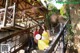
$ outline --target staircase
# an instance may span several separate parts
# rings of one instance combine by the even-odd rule
[[[16,53],[20,51],[22,48],[24,50],[25,47],[28,47],[28,45],[30,38],[32,34],[31,32],[33,28],[38,27],[40,25],[38,24],[36,25],[35,25],[26,29],[18,31],[14,33],[10,34],[10,35],[0,39],[0,44],[10,44],[10,49],[9,53]],[[63,27],[60,31],[56,36],[54,40],[52,40],[52,42],[50,44],[49,48],[48,48],[45,50],[41,52],[46,53],[50,53],[54,52],[52,53],[57,52],[59,51],[60,53],[59,49],[58,51],[58,48],[61,43],[61,47],[63,47],[61,51],[63,52],[61,53],[64,53],[64,46],[63,48],[64,44],[63,45],[64,41],[64,34],[63,34],[67,24],[69,20],[67,21],[66,21]],[[40,52],[38,49],[37,52]],[[60,43],[61,38],[62,40]]]

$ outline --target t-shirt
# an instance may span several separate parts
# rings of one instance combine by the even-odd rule
[[[34,31],[34,37],[38,34],[40,33],[38,31]]]

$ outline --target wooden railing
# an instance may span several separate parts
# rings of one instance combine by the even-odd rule
[[[55,37],[55,38],[51,43],[48,49],[45,50],[44,53],[53,53],[51,52],[56,53],[57,48],[55,48],[56,46],[59,47],[57,45],[61,43],[59,42],[61,39],[62,37],[63,47],[63,51],[61,52],[65,53],[64,48],[64,31],[69,21],[70,20],[66,21],[66,22],[62,28],[56,36],[58,37]]]
[[[0,9],[0,20],[1,24],[0,25],[3,27],[7,26],[9,23],[10,26],[14,26],[15,24],[15,12],[16,8],[15,10],[16,6],[14,2],[14,5],[13,5],[9,7],[8,6],[9,1],[7,0],[6,1],[5,8]]]

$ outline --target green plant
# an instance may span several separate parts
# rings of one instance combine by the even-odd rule
[[[60,9],[60,13],[63,17],[65,14],[64,10],[65,12],[64,6]]]

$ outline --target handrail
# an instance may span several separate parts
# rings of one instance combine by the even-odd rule
[[[55,47],[56,47],[56,45],[60,39],[62,35],[62,33],[63,33],[66,26],[68,24],[69,20],[67,20],[63,27],[57,35],[58,36],[54,39],[56,40],[53,40],[48,49],[45,50],[44,53],[52,53],[53,52]]]
[[[1,8],[3,9],[0,9],[0,13],[2,11],[5,11],[5,8]],[[14,5],[9,7],[7,8],[10,9],[14,7]]]

